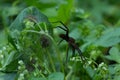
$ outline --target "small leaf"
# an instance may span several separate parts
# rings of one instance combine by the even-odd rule
[[[88,67],[90,66],[86,67],[86,70],[90,77],[93,77],[95,75],[95,71],[90,67]]]
[[[53,73],[48,76],[48,80],[64,80],[64,74],[59,72],[54,72],[56,73]]]
[[[11,52],[7,57],[5,62],[3,66],[4,67],[10,63],[10,61],[11,63],[14,57],[15,53],[16,52]]]
[[[111,47],[110,53],[109,51],[110,55],[106,56],[107,59],[116,61],[116,62],[120,63],[120,57],[119,59],[120,53],[118,49],[119,48],[114,47],[112,49]]]

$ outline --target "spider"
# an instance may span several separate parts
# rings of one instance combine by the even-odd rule
[[[68,51],[70,47],[72,50],[72,57],[76,56],[75,55],[75,50],[78,52],[80,57],[83,62],[84,60],[84,56],[83,58],[82,53],[77,44],[76,42],[75,44],[75,39],[69,36],[69,29],[68,28],[63,22],[59,21],[57,22],[60,22],[63,26],[64,27],[58,26],[57,27],[59,28],[67,32],[65,33],[67,34],[59,34],[59,37],[63,40],[59,40],[61,41],[57,44],[60,44],[64,39],[68,44],[68,46],[66,56],[66,63],[68,59]]]

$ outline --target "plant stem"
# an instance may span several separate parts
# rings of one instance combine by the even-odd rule
[[[51,56],[48,52],[48,50],[46,50],[46,52],[50,61],[53,71],[56,72],[55,65],[54,64]]]

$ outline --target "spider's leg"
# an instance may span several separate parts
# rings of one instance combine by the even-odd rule
[[[69,30],[64,28],[60,26],[56,26],[58,27],[65,31],[66,31],[66,36],[69,37],[69,36],[68,33],[69,35]]]
[[[65,29],[66,27],[66,34],[68,37],[69,31],[69,30],[67,26],[62,22],[60,20],[60,22],[64,27]]]
[[[59,21],[67,30],[68,31],[69,31],[68,27],[61,21]]]
[[[62,30],[66,31],[68,30],[60,26],[58,26],[57,27],[62,29]]]
[[[61,21],[57,21],[55,22],[51,22],[54,23],[60,23],[65,27],[68,32],[69,30],[65,24]]]
[[[84,62],[85,58],[83,57],[82,52],[77,45],[74,45],[74,48],[78,51],[79,55],[80,56],[82,61]]]
[[[65,32],[66,30],[66,34],[68,37],[69,30],[67,26],[61,21],[57,21],[55,22],[51,22],[54,23],[61,23],[64,27],[64,28],[60,26],[56,26],[64,30]]]
[[[68,61],[68,57],[69,45],[67,48],[66,59],[66,64]]]
[[[58,45],[64,40],[62,39],[56,44]]]
[[[75,55],[75,49],[76,48],[72,47],[72,57],[76,56]]]

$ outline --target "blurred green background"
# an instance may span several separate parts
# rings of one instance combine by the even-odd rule
[[[3,49],[7,42],[6,30],[12,23],[22,10],[23,10],[28,7],[33,6],[39,9],[42,13],[48,17],[49,22],[61,21],[70,28],[70,36],[72,36],[76,41],[79,44],[80,48],[84,54],[83,55],[87,57],[90,61],[87,66],[87,67],[82,68],[82,64],[74,63],[70,60],[69,65],[66,72],[61,72],[64,74],[58,73],[53,74],[48,77],[48,78],[56,75],[57,76],[62,76],[62,78],[65,76],[67,80],[119,80],[120,78],[120,58],[119,60],[120,52],[120,0],[0,0],[0,48]],[[56,42],[55,41],[56,45],[60,38],[58,36],[62,31],[53,28],[59,24],[55,24],[51,23],[51,27],[52,37]],[[60,57],[64,60],[65,60],[66,46],[67,43],[62,43],[58,48],[54,47],[55,50],[56,48],[56,52],[61,53]],[[32,80],[48,80],[50,79],[30,78]],[[57,62],[57,66],[61,62]],[[55,59],[52,60],[56,62],[55,57]],[[1,65],[0,63],[0,67],[4,67]],[[84,67],[87,64],[83,64]],[[61,80],[63,80],[63,79],[58,78]],[[1,61],[1,57],[0,55],[0,59]],[[53,72],[51,71],[52,72],[48,74],[50,74]],[[2,60],[1,63],[3,63]],[[66,69],[66,67],[63,68]],[[1,51],[0,54],[2,53]],[[62,75],[65,74],[64,76]]]
[[[120,13],[119,9],[120,5],[120,1],[114,0],[34,0],[36,1],[30,0],[1,0],[0,3],[0,29],[3,29],[3,27],[8,26],[11,24],[11,23],[16,17],[20,11],[29,6],[34,6],[38,8],[39,8],[40,11],[46,15],[49,19],[53,21],[58,20],[62,20],[60,21],[66,22],[76,18],[77,19],[85,18],[89,18],[91,20],[95,22],[93,23],[102,23],[106,25],[113,25],[118,23],[116,22],[119,22]]]

